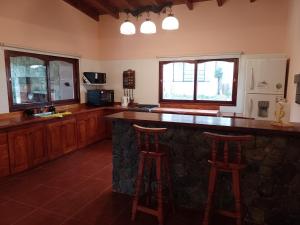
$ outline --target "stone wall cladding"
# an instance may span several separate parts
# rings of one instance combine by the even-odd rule
[[[245,224],[268,225],[300,225],[300,141],[299,137],[257,135],[253,134],[256,139],[252,142],[248,143],[243,146],[243,157],[248,167],[241,172],[241,188],[244,206],[244,216]],[[209,165],[207,161],[210,157],[210,143],[202,134],[206,130],[181,126],[167,125],[168,130],[166,134],[162,136],[160,141],[170,147],[171,173],[173,180],[174,197],[177,205],[184,207],[196,209],[203,209],[206,201],[208,183]],[[130,122],[116,119],[113,123],[113,190],[117,192],[133,195],[137,171],[138,155],[135,142],[135,133]],[[217,186],[216,205],[227,209],[233,206],[232,202],[233,200],[231,192],[231,177],[227,174],[220,173]],[[141,125],[156,127],[155,125],[146,123]],[[230,133],[238,135],[238,133]]]

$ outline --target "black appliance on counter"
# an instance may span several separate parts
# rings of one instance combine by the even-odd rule
[[[113,106],[114,104],[114,91],[112,90],[88,90],[87,93],[87,103],[88,105],[97,106]]]
[[[106,73],[92,72],[84,72],[83,75],[83,79],[85,83],[90,84],[106,84]]]

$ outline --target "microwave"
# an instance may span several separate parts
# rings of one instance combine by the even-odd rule
[[[90,84],[106,84],[106,73],[90,72],[84,72],[83,75],[84,82]]]
[[[99,106],[113,106],[114,104],[114,91],[112,90],[88,90],[87,93],[87,103],[88,105]]]

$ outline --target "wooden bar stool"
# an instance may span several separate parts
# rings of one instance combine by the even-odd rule
[[[224,216],[234,218],[236,219],[236,224],[241,225],[242,223],[241,203],[240,184],[240,170],[246,166],[242,164],[241,147],[241,143],[251,141],[254,137],[249,135],[239,136],[223,135],[206,132],[205,131],[204,135],[212,140],[211,160],[207,160],[211,165],[208,188],[208,197],[206,206],[204,214],[203,225],[208,225],[209,223],[212,208],[217,176],[218,172],[224,172],[231,173],[232,177],[232,189],[235,201],[235,211],[217,210],[216,212]],[[230,154],[229,149],[229,143],[236,146],[234,149],[233,155]],[[222,144],[223,148],[221,152],[217,151],[219,150],[220,144]]]
[[[136,186],[135,195],[133,200],[132,215],[131,219],[135,221],[137,210],[157,217],[160,225],[162,225],[164,220],[163,211],[163,199],[162,176],[162,172],[166,176],[169,193],[169,201],[172,205],[172,209],[174,210],[172,189],[170,173],[169,168],[169,160],[167,148],[159,143],[159,135],[166,132],[168,130],[165,128],[150,128],[142,127],[137,125],[133,125],[136,132],[137,138],[137,147],[139,151],[139,159],[138,174],[136,182]],[[152,171],[153,162],[155,162],[157,194],[157,209],[150,208],[152,193],[152,180],[153,176]],[[146,189],[146,204],[148,207],[139,204],[141,189],[144,177],[145,171],[145,167],[148,172],[148,183]],[[154,140],[151,143],[151,138]]]

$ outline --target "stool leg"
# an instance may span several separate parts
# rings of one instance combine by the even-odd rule
[[[217,171],[216,167],[211,167],[209,179],[208,191],[208,195],[207,204],[205,210],[203,222],[203,225],[208,225],[209,223],[209,219],[210,217],[213,200],[213,196],[214,194],[216,181]]]
[[[157,185],[157,192],[158,210],[158,219],[159,225],[163,225],[163,200],[162,185],[161,170],[162,160],[161,162],[161,157],[158,157],[156,160],[156,167]]]
[[[138,168],[138,173],[136,186],[136,190],[133,202],[132,213],[131,221],[132,220],[134,221],[136,217],[137,208],[139,199],[139,195],[143,178],[144,171],[144,167],[145,157],[142,153],[140,160]]]
[[[151,183],[152,185],[152,179],[153,173],[152,166],[153,162],[151,158],[149,158],[148,160],[147,158],[147,162],[148,178],[148,184],[146,194],[147,194],[146,199],[146,204],[149,206],[151,204],[152,190]]]
[[[241,204],[240,187],[240,181],[239,170],[238,172],[237,170],[232,172],[233,185],[232,190],[233,188],[233,192],[235,199],[235,204],[237,220],[236,223],[237,225],[241,225],[242,224],[241,209]]]
[[[173,188],[171,179],[169,163],[169,158],[167,157],[165,157],[164,162],[165,171],[167,179],[168,184],[169,198],[173,214],[174,213],[175,213],[174,199],[173,194]]]

